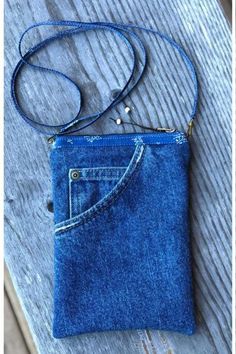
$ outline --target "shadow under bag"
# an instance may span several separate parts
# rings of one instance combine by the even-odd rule
[[[191,335],[195,330],[194,306],[193,302],[189,229],[189,182],[188,178],[190,151],[188,136],[190,135],[197,104],[197,83],[196,74],[192,63],[181,47],[168,37],[155,31],[131,25],[120,25],[108,23],[83,23],[71,21],[38,23],[30,28],[46,25],[70,26],[70,29],[62,31],[30,49],[20,60],[13,74],[12,83],[12,96],[17,109],[25,121],[40,131],[50,126],[35,123],[25,115],[19,104],[16,93],[16,79],[24,64],[33,65],[36,69],[41,68],[28,62],[29,58],[40,49],[56,38],[62,38],[83,31],[101,29],[110,31],[122,37],[133,48],[126,36],[133,36],[142,52],[142,43],[133,30],[139,29],[156,34],[177,50],[190,69],[196,91],[187,134],[171,129],[151,129],[151,133],[112,134],[106,135],[68,135],[83,129],[97,120],[108,110],[120,102],[137,84],[142,75],[131,85],[131,78],[118,95],[104,111],[84,117],[77,115],[71,122],[60,127],[49,140],[51,144],[51,163],[55,227],[54,250],[54,311],[53,334],[56,338],[97,331],[138,329],[154,329],[175,331]],[[54,73],[68,77],[50,68]]]

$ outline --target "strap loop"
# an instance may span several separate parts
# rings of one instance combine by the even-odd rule
[[[19,42],[19,53],[21,58],[17,64],[13,73],[11,81],[11,93],[14,104],[18,112],[27,124],[28,124],[38,132],[47,135],[52,135],[52,139],[56,134],[71,134],[84,129],[94,123],[104,115],[109,110],[123,100],[136,86],[139,82],[145,70],[147,62],[147,55],[146,50],[142,42],[133,30],[139,30],[157,35],[164,41],[173,47],[180,55],[189,69],[192,77],[194,88],[194,94],[187,134],[191,136],[193,124],[197,109],[198,95],[198,84],[196,72],[192,62],[181,46],[177,44],[174,40],[158,31],[147,28],[129,24],[118,24],[106,22],[93,22],[89,23],[73,21],[44,21],[31,26],[24,31]],[[130,72],[125,84],[118,94],[104,110],[85,116],[80,115],[82,106],[81,93],[79,86],[76,82],[62,72],[57,70],[39,65],[33,64],[29,62],[30,58],[41,49],[45,47],[55,40],[75,35],[81,32],[91,31],[92,30],[107,30],[118,36],[124,43],[131,54],[132,60],[132,64]],[[17,82],[18,76],[25,64],[37,70],[46,71],[62,77],[74,85],[78,92],[79,96],[79,107],[78,112],[74,118],[67,123],[59,125],[49,125],[35,121],[28,116],[22,108],[17,97]],[[22,52],[22,43],[25,36],[30,30],[43,26],[54,26],[69,27],[69,29],[62,30],[38,43],[24,54]],[[138,75],[136,73],[141,62],[142,66]],[[137,54],[137,47],[140,51],[139,56],[139,61]],[[136,44],[136,46],[131,42],[130,37]],[[86,123],[81,125],[84,121]]]
[[[192,119],[188,122],[187,135],[188,137],[192,136],[192,132],[194,123],[194,120]]]

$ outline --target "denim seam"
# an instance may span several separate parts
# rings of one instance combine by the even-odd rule
[[[108,140],[112,141],[116,141],[118,140],[122,141],[123,139],[127,139],[125,136],[124,138],[118,137],[105,137],[105,138],[101,140],[103,141],[105,140],[110,141]],[[95,140],[92,142],[90,142],[85,139],[83,142],[85,142],[83,143],[89,146],[92,146],[98,144],[100,144],[100,140]],[[131,139],[130,143],[135,145],[135,141]],[[163,137],[160,139],[164,138],[163,139],[164,142],[167,137],[168,136]],[[152,136],[149,138],[157,138],[157,136]],[[83,136],[77,135],[79,136],[75,136],[81,138],[85,136]],[[139,137],[141,138],[144,136],[142,135]],[[82,141],[84,139],[81,139],[81,143]],[[153,142],[154,144],[157,142]],[[172,143],[172,141],[169,142]],[[182,136],[182,133],[181,134]]]
[[[130,135],[128,134],[117,134],[117,136],[109,136],[105,134],[98,137],[101,137],[103,139],[105,136],[105,139],[110,140],[119,140],[125,138],[126,138]],[[87,137],[92,137],[89,135],[77,135],[79,136],[74,135],[75,138],[73,138],[71,139],[76,139],[78,137],[85,138],[85,141]],[[136,134],[134,132],[134,136],[142,137],[142,136],[147,135],[149,134],[144,133],[140,133]],[[177,131],[173,133],[161,133],[164,134],[169,134],[167,135],[174,134],[186,134],[183,132],[179,132]],[[148,136],[150,137],[154,137],[156,138],[159,133],[155,133]],[[98,141],[99,140],[94,140],[93,142],[88,142],[91,144],[95,144],[93,143]],[[63,138],[67,139],[64,135]],[[71,138],[71,136],[69,137]]]
[[[80,172],[80,176],[77,180],[73,180],[74,183],[78,182],[81,180],[116,180],[122,177],[126,170],[127,170],[127,166],[125,167],[106,167],[86,168],[72,168],[68,171],[70,176],[72,171],[78,171]],[[109,177],[109,173],[111,176],[112,172],[114,175]]]
[[[96,167],[93,167],[89,168],[83,167],[85,168],[74,168],[70,169],[71,171],[74,170],[82,171],[87,170],[85,171],[101,170],[105,170],[105,171],[109,170],[124,169],[124,171],[127,167],[128,166],[123,167],[117,166],[118,167],[114,166],[111,167],[107,166],[103,167],[105,166],[98,167],[100,166]]]
[[[137,173],[138,172],[145,154],[145,145],[141,143],[140,148],[143,147],[143,150],[140,150],[135,162],[133,169],[126,177],[121,183],[121,184],[117,190],[115,186],[112,193],[114,192],[114,196],[109,198],[104,204],[100,206],[89,215],[83,219],[76,221],[72,224],[67,226],[63,226],[63,221],[61,224],[61,228],[66,228],[60,231],[60,227],[55,229],[55,234],[55,238],[59,239],[63,237],[57,237],[56,235],[64,233],[77,226],[88,223],[88,222],[93,220],[97,215],[98,214],[105,210],[123,193],[134,178]],[[102,199],[99,203],[104,203],[102,202],[106,199],[108,195]]]
[[[105,134],[101,135],[98,135],[103,141],[104,139],[109,140],[120,140],[127,139],[128,137],[132,138],[138,137],[142,137],[146,136],[150,138],[157,138],[161,137],[164,138],[168,136],[169,137],[172,135],[170,134],[178,135],[180,135],[179,134],[184,136],[187,137],[187,134],[185,132],[181,131],[176,131],[172,133],[155,133],[151,134],[145,133],[134,133],[128,134],[130,133],[124,134],[115,134],[118,136],[110,136]],[[91,135],[75,135],[69,136],[63,135],[65,136],[60,136],[57,138],[62,140],[65,139],[67,140],[70,139],[74,140],[78,138],[80,138],[84,140],[90,144],[95,144],[99,141],[97,140],[92,141],[94,142],[89,142],[85,139],[93,136]],[[166,134],[164,135],[159,135],[158,137],[158,134]]]
[[[69,216],[71,219],[72,215],[72,195],[71,190],[72,188],[70,174],[70,170],[69,172],[69,184],[68,188],[69,196]]]
[[[130,170],[124,178],[124,179],[119,186],[116,185],[105,197],[98,202],[101,205],[97,206],[97,211],[95,208],[96,205],[94,205],[94,210],[91,210],[91,214],[86,217],[86,215],[85,214],[84,219],[76,221],[72,224],[68,224],[68,226],[65,231],[77,224],[86,223],[86,221],[89,217],[94,215],[104,209],[109,204],[113,202],[114,198],[122,192],[124,188],[123,185],[126,186],[127,181],[128,182],[132,179],[132,175],[138,167],[138,163],[141,162],[140,159],[140,154],[142,158],[142,156],[144,152],[144,146],[145,145],[141,144],[137,146],[136,145],[136,149],[131,160],[131,162],[134,157],[136,153],[137,155],[136,159],[132,162],[133,164],[133,170],[130,165]],[[59,226],[61,223],[61,228],[66,227],[65,225],[67,222],[67,220],[58,224]],[[143,150],[138,151],[137,148],[139,147],[143,147]],[[108,198],[109,195],[109,198],[105,204],[104,201]],[[111,198],[111,194],[114,193],[114,196],[112,197]],[[59,230],[55,232],[65,232]],[[127,170],[129,167],[128,165]],[[103,205],[101,204],[104,203]]]
[[[126,171],[127,167],[96,167],[94,168],[77,168],[79,169],[73,168],[69,169],[69,217],[72,218],[76,216],[76,214],[82,213],[81,212],[82,208],[81,207],[81,201],[80,194],[78,191],[78,187],[80,182],[83,181],[116,181],[120,179]],[[86,172],[94,171],[95,170],[99,172],[101,171],[104,172],[115,171],[117,168],[119,172],[119,175],[115,177],[111,177],[107,176],[103,177],[84,176],[80,176],[77,180],[73,180],[71,177],[71,172],[73,171],[77,171],[81,172],[86,170]]]
[[[87,145],[80,144],[82,145],[74,146],[68,146],[66,145],[53,147],[53,150],[62,149],[74,149],[84,147],[92,147],[94,148],[98,146],[98,145]],[[182,143],[181,144],[175,141],[171,141],[173,142],[148,142],[147,146],[148,145],[166,145],[173,144],[180,145],[187,144],[190,142],[186,141]],[[122,144],[116,145],[106,145],[105,143],[101,145],[100,143],[99,147],[117,146],[135,146],[135,143],[128,142],[124,143],[122,141]]]
[[[76,181],[73,182],[75,183],[79,183],[79,181],[105,181],[120,180],[118,179],[122,178],[122,174],[121,176],[113,177],[109,178],[109,177],[82,177],[82,176]]]
[[[71,207],[70,212],[71,218],[73,218],[75,213],[80,212],[81,212],[81,202],[80,197],[78,191],[78,185],[74,183],[72,182],[74,181],[70,180],[70,185],[71,185],[69,198],[71,201],[70,205]],[[75,205],[80,206],[76,208],[76,212],[75,209]],[[72,188],[72,183],[73,183],[73,187]],[[73,190],[76,189],[75,191]]]
[[[64,331],[62,336],[57,338],[64,338],[65,336],[78,335],[78,323],[73,324],[69,326],[68,327],[68,323],[66,323],[65,327],[64,327],[66,332],[65,333]],[[163,320],[158,319],[159,323],[159,324],[148,329],[162,331],[170,331],[169,327],[165,325],[163,325]],[[144,326],[140,328],[139,326],[129,326],[125,329],[120,326],[119,327],[115,326],[116,327],[111,330],[119,331],[130,330],[146,330],[146,327]],[[187,335],[191,335],[193,334],[193,330],[188,328],[190,327],[188,326],[182,326],[181,328]],[[176,325],[170,330],[175,331],[179,332],[178,331],[179,327]],[[110,330],[110,326],[106,329],[99,330],[96,332],[100,332],[109,331]],[[85,332],[89,334],[89,331]],[[195,329],[195,324],[194,326],[194,331]],[[58,333],[60,336],[60,331]]]
[[[132,167],[135,167],[138,159],[138,157],[140,153],[141,146],[145,145],[143,144],[139,144],[138,146],[137,144],[133,153],[129,163],[124,174],[121,176],[121,179],[128,177],[132,169]],[[64,226],[64,224],[68,221],[66,220],[64,221],[62,221],[55,225],[56,226]],[[106,195],[99,203],[103,201],[102,200],[106,198],[108,194],[112,193],[112,190],[114,190],[117,186],[117,184],[111,191],[111,192]],[[121,183],[124,183],[124,180],[122,180]],[[126,176],[123,176],[125,175],[126,173]]]

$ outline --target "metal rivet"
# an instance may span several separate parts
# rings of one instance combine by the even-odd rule
[[[117,118],[116,121],[117,126],[118,125],[122,124],[122,122],[121,118]]]
[[[49,139],[48,137],[48,142],[49,144],[53,144],[54,140],[54,137],[50,137]]]
[[[71,178],[75,180],[79,178],[79,171],[72,171],[71,176]]]

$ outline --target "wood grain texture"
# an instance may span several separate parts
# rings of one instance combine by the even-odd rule
[[[4,327],[6,331],[6,335],[4,335],[4,339],[5,347],[8,348],[8,354],[13,354],[17,352],[17,354],[24,354],[20,350],[18,343],[20,341],[20,337],[22,337],[28,352],[31,354],[37,354],[37,351],[33,342],[30,330],[21,307],[19,303],[18,297],[13,286],[10,275],[6,266],[4,268],[4,291],[5,293],[4,298],[6,298],[6,304],[4,304],[4,310],[6,310],[4,316]],[[9,309],[9,304],[11,313],[8,317]],[[18,346],[18,351],[12,348],[17,348]],[[24,350],[24,348],[21,349]]]
[[[30,354],[28,350],[19,326],[15,317],[14,312],[11,306],[11,304],[6,292],[4,290],[4,323],[5,321],[4,330],[4,353],[7,354],[11,354],[15,353],[22,354]]]
[[[231,25],[232,25],[232,0],[221,0],[220,2],[223,8],[225,14]]]
[[[231,111],[231,52],[230,29],[217,0],[187,1],[156,0],[144,1],[124,0],[113,2],[106,0],[70,0],[61,2],[45,0],[5,0],[5,62],[6,68],[5,87],[5,258],[13,281],[39,353],[46,354],[92,353],[131,354],[144,353],[213,354],[217,353],[224,354],[231,352]],[[34,22],[46,19],[66,19],[88,21],[102,20],[134,23],[158,29],[170,35],[186,49],[197,67],[200,85],[200,100],[198,118],[191,143],[193,155],[191,167],[191,201],[192,241],[195,293],[198,321],[197,333],[190,337],[178,334],[158,331],[135,331],[95,333],[55,341],[51,336],[53,276],[53,215],[46,207],[51,198],[51,185],[49,163],[49,149],[45,139],[24,125],[13,107],[10,97],[10,76],[18,59],[17,42],[22,31]],[[185,129],[193,91],[190,77],[177,54],[153,36],[144,34],[150,58],[149,66],[142,84],[121,104],[85,133],[97,134],[132,130],[127,128],[114,126],[108,117],[124,116],[124,104],[134,107],[132,113],[136,120],[146,125],[176,127]],[[112,91],[121,87],[130,64],[130,58],[126,50],[121,51],[121,45],[109,34],[97,32],[79,36],[61,43],[56,43],[33,59],[60,69],[80,82],[84,93],[85,112],[93,111],[109,102]],[[68,84],[44,74],[28,70],[23,74],[20,96],[28,112],[40,120],[57,123],[69,119],[76,112],[78,97]],[[44,36],[48,29],[29,36],[28,43]]]

